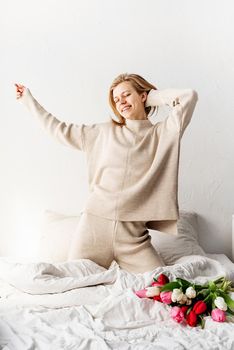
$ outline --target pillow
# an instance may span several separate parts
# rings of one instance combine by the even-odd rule
[[[166,265],[171,265],[175,264],[176,260],[184,256],[193,255],[200,255],[204,256],[206,255],[204,251],[198,242],[198,234],[197,213],[191,211],[179,210],[180,217],[177,223],[178,227],[178,235],[174,236],[173,235],[154,230],[149,230],[151,237],[151,242],[154,247],[163,260]]]
[[[59,213],[49,210],[45,210],[43,218],[41,227],[42,233],[40,238],[39,247],[38,259],[45,262],[55,263],[56,262],[62,262],[67,260],[68,253],[72,239],[79,221],[80,215],[67,215]]]

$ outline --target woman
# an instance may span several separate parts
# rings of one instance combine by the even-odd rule
[[[81,216],[75,237],[71,245],[68,259],[88,258],[100,265],[108,268],[113,260],[116,260],[120,267],[134,273],[142,273],[164,265],[162,260],[151,244],[148,228],[158,229],[165,232],[173,234],[177,233],[177,220],[179,216],[179,209],[177,197],[180,141],[185,129],[190,121],[198,98],[196,91],[189,89],[173,89],[157,90],[156,87],[137,74],[121,74],[113,82],[109,91],[109,101],[112,109],[118,121],[114,120],[90,125],[67,123],[61,121],[44,109],[31,94],[30,90],[20,84],[16,84],[17,97],[26,105],[30,112],[40,119],[43,125],[53,136],[64,144],[86,152],[88,168],[90,193]],[[172,109],[166,119],[153,125],[148,118],[153,112],[155,108],[165,104],[169,105]]]

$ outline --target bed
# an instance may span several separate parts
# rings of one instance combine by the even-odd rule
[[[118,264],[114,261],[108,270],[87,259],[66,261],[67,250],[76,228],[80,216],[72,216],[46,211],[43,227],[39,253],[35,260],[27,260],[10,257],[0,257],[0,349],[8,350],[57,349],[124,349],[148,349],[234,349],[234,316],[228,316],[226,323],[215,322],[207,315],[204,329],[176,323],[169,315],[169,306],[153,300],[137,297],[135,291],[150,285],[154,276],[164,273],[171,279],[179,277],[201,284],[221,276],[225,276],[234,282],[234,263],[224,254],[207,254],[200,245],[198,237],[197,215],[195,212],[181,211],[178,226],[178,236],[174,237],[158,231],[150,231],[153,244],[167,265],[143,274],[132,274],[119,268]]]

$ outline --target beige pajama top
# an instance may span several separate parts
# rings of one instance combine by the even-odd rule
[[[171,107],[168,115],[165,119],[154,124],[149,120],[134,120],[126,119],[126,126],[121,127],[113,124],[111,120],[101,123],[96,123],[91,125],[68,123],[61,121],[43,108],[32,95],[29,89],[26,89],[20,100],[29,109],[30,113],[36,116],[48,132],[63,144],[85,152],[88,170],[89,195],[84,207],[84,211],[109,219],[124,221],[147,221],[149,228],[157,229],[168,233],[177,234],[177,220],[179,216],[178,193],[178,173],[181,137],[190,121],[198,98],[197,91],[190,89],[174,89],[170,88],[163,90],[151,90],[148,95],[146,106],[156,106],[167,105]]]

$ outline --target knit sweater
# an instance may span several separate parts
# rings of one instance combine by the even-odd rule
[[[145,106],[156,106],[167,105],[171,107],[168,115],[165,119],[154,124],[149,119],[141,120],[134,120],[126,119],[126,125],[122,127],[113,124],[111,120],[105,122],[92,124],[91,125],[68,123],[61,121],[43,108],[32,95],[29,89],[26,89],[20,100],[29,109],[30,113],[39,119],[46,130],[54,137],[63,144],[85,152],[87,160],[88,172],[89,194],[83,211],[112,220],[129,221],[146,221],[148,228],[156,229],[171,234],[177,234],[177,221],[179,217],[178,192],[178,174],[181,137],[190,121],[198,98],[197,91],[190,89],[178,89],[150,90]]]

